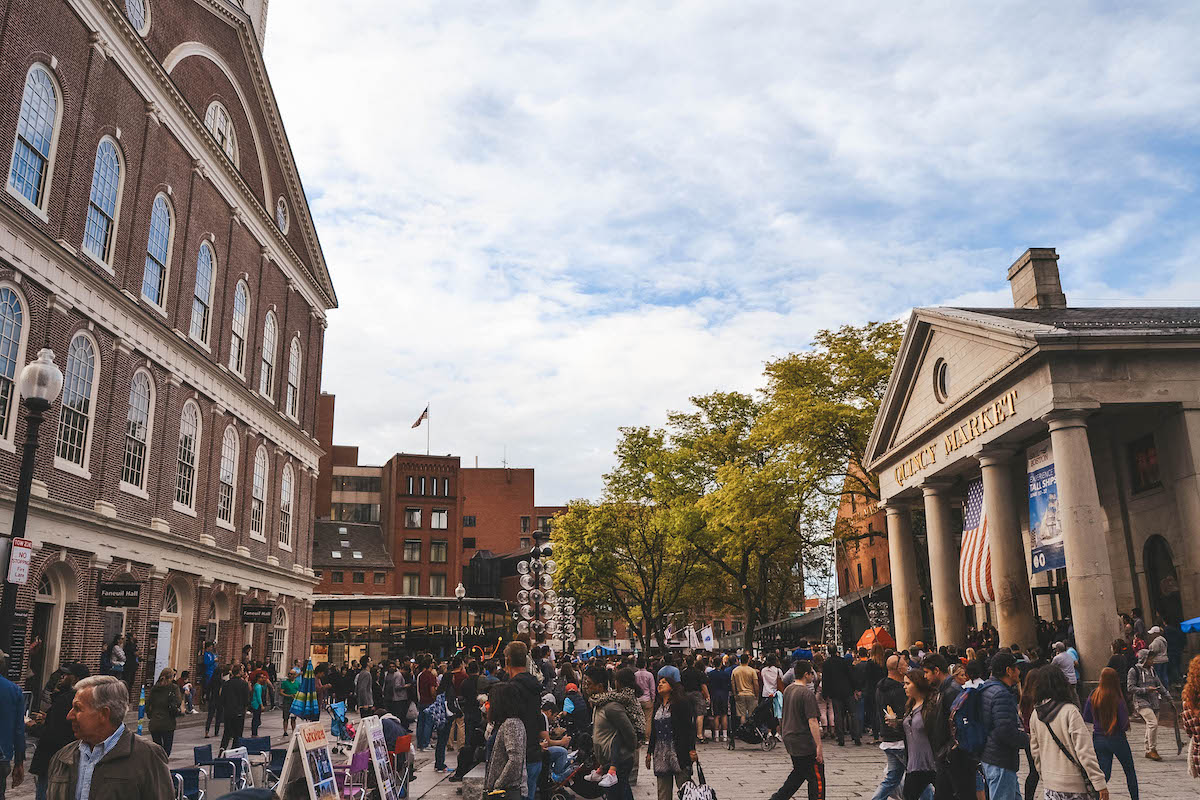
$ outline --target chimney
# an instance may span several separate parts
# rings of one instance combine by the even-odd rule
[[[1062,290],[1057,262],[1059,257],[1054,248],[1030,248],[1009,268],[1008,275],[1015,308],[1057,309],[1068,307]]]

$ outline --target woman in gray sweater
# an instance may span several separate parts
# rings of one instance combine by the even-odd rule
[[[484,796],[493,800],[519,800],[523,795],[527,779],[526,768],[526,730],[521,715],[520,692],[516,686],[506,682],[498,684],[491,689],[489,700],[489,718],[496,732],[496,737],[486,769],[484,785]]]

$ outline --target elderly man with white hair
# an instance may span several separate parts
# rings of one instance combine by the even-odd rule
[[[165,753],[159,745],[143,740],[125,728],[124,718],[129,706],[129,693],[125,684],[113,676],[101,675],[83,679],[76,683],[74,701],[68,717],[78,741],[70,743],[57,752],[50,763],[48,774],[48,800],[169,800],[175,796]]]

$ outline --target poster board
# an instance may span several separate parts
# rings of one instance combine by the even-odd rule
[[[400,782],[394,771],[380,717],[376,715],[363,718],[356,729],[356,736],[351,748],[351,757],[364,749],[370,750],[370,759],[381,800],[401,800]]]
[[[299,725],[294,732],[280,777],[279,786],[285,790],[295,780],[303,778],[308,788],[310,800],[338,800],[339,795],[333,769],[333,763],[326,731],[318,721]]]
[[[1027,471],[1029,487],[1029,509],[1032,574],[1066,567],[1061,521],[1058,509],[1058,490],[1055,471],[1054,455],[1050,440],[1048,439],[1027,449]]]

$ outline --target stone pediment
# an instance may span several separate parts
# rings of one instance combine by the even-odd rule
[[[888,452],[914,438],[976,393],[980,388],[1024,357],[1036,343],[1031,332],[997,324],[997,319],[959,309],[929,309],[913,310],[867,450],[867,462],[869,466]]]

